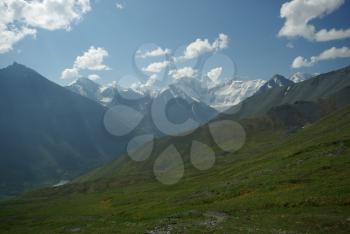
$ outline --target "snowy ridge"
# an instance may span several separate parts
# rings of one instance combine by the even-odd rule
[[[252,80],[244,81],[232,80],[214,87],[209,90],[210,96],[209,102],[211,106],[217,109],[221,109],[224,107],[229,107],[237,104],[256,93],[266,82],[265,80]]]
[[[299,72],[295,73],[289,77],[289,80],[293,81],[294,83],[298,83],[309,79],[315,76],[317,74],[313,74],[305,73],[304,73]]]
[[[262,86],[266,85],[266,80],[249,80],[245,81],[237,80],[229,80],[222,83],[214,83],[210,80],[204,78],[201,80],[193,78],[183,78],[175,80],[169,86],[161,88],[134,86],[127,88],[118,87],[117,82],[113,82],[107,85],[100,85],[86,78],[80,78],[72,83],[66,88],[70,90],[94,100],[105,106],[111,105],[116,97],[127,98],[125,99],[136,100],[145,97],[155,98],[162,93],[167,92],[175,97],[179,97],[191,102],[201,102],[219,111],[221,111],[239,103],[256,93]]]

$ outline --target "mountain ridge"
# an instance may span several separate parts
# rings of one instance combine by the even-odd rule
[[[0,116],[0,137],[2,144],[0,151],[1,158],[0,171],[0,194],[10,196],[35,187],[57,183],[61,180],[68,180],[113,158],[124,151],[123,140],[112,136],[106,131],[103,125],[103,119],[106,108],[91,100],[68,90],[50,81],[35,71],[23,65],[15,63],[5,68],[0,70],[0,105],[2,109]]]
[[[275,87],[263,92],[259,92],[243,101],[239,106],[230,110],[233,114],[233,119],[250,118],[265,115],[273,106],[278,106],[284,104],[292,104],[298,101],[316,101],[320,98],[327,98],[333,94],[350,85],[350,66],[348,66],[343,68],[322,74],[302,82],[298,83],[294,83],[289,86]]]

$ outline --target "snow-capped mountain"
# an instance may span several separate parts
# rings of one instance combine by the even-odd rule
[[[185,99],[189,97],[198,101],[202,101],[206,103],[206,97],[208,92],[208,88],[200,80],[193,78],[182,78],[176,80],[165,89],[170,89],[174,96],[181,97]]]
[[[294,83],[298,83],[309,79],[315,76],[313,74],[305,73],[298,72],[296,73],[295,73],[289,77],[289,80],[293,81]]]
[[[161,94],[167,91],[175,98],[180,97],[190,103],[197,102],[210,106],[218,111],[222,111],[230,107],[239,103],[252,95],[263,86],[267,82],[264,80],[250,80],[244,81],[234,80],[230,80],[223,83],[218,83],[214,84],[208,79],[201,80],[193,78],[185,78],[177,79],[167,87],[160,89],[138,89],[137,87],[129,88],[122,88],[118,86],[116,82],[112,82],[111,84],[104,86],[98,84],[86,78],[81,78],[67,86],[68,89],[82,95],[101,103],[105,106],[111,106],[120,103],[121,99],[132,101],[131,100],[156,98]],[[135,102],[127,102],[131,104]]]
[[[68,89],[81,95],[89,98],[100,103],[105,106],[110,106],[113,102],[116,96],[119,96],[125,99],[130,100],[134,100],[144,98],[146,94],[136,90],[119,87],[116,82],[112,82],[112,83],[105,86],[98,84],[91,80],[87,78],[80,78],[65,87]]]
[[[294,84],[294,82],[288,79],[281,75],[276,74],[262,86],[260,88],[258,91],[259,92],[264,92],[272,88],[276,87],[289,86],[293,84]]]
[[[239,103],[254,94],[266,81],[264,80],[250,80],[246,81],[230,80],[223,83],[219,83],[214,85],[212,83],[208,84],[206,80],[200,80],[193,78],[183,78],[177,80],[172,84],[169,87],[176,96],[184,97],[185,96],[189,96],[206,104],[219,111],[223,110]]]
[[[96,96],[96,101],[100,102],[101,104],[105,106],[109,106],[109,105],[113,100],[113,99],[116,94],[117,89],[116,84],[116,82],[113,82],[112,84],[105,86],[100,86],[98,92],[98,93]]]
[[[217,85],[209,90],[210,95],[210,99],[208,101],[212,107],[218,110],[224,110],[229,107],[238,104],[247,98],[251,96],[256,93],[258,89],[266,83],[266,80],[261,80],[250,80],[244,81],[234,80],[228,81],[222,84]]]
[[[100,87],[100,85],[91,80],[87,78],[79,78],[67,86],[65,87],[68,89],[83,96],[87,97],[93,100],[97,100]]]
[[[168,88],[156,90],[157,94],[151,97],[148,92],[144,93],[132,88],[122,88],[115,82],[106,86],[102,86],[84,78],[81,78],[66,87],[70,90],[79,94],[87,97],[108,107],[119,105],[124,105],[129,107],[140,113],[143,117],[141,125],[142,131],[146,133],[151,133],[159,136],[167,133],[157,125],[157,128],[154,127],[154,123],[171,128],[171,133],[179,133],[188,131],[197,126],[196,124],[192,126],[182,125],[182,128],[176,125],[173,126],[168,123],[172,121],[180,123],[184,120],[189,119],[195,120],[193,123],[204,124],[216,116],[218,112],[201,100],[196,98],[193,89],[200,94],[200,87],[196,87],[197,83],[193,80],[186,80],[191,83],[180,87],[191,87],[185,91],[175,84],[169,86]],[[154,115],[154,110],[157,115]]]

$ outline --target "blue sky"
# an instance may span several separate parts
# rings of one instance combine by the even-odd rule
[[[293,60],[299,56],[309,59],[332,47],[340,48],[350,46],[350,37],[325,41],[316,41],[301,37],[295,37],[277,36],[286,21],[280,17],[281,5],[288,1],[262,0],[223,0],[219,1],[209,0],[180,0],[176,1],[164,0],[149,0],[145,1],[129,0],[122,1],[106,0],[90,1],[91,10],[84,14],[79,21],[72,24],[69,31],[62,29],[49,30],[43,27],[37,27],[36,38],[26,37],[14,44],[12,49],[5,53],[0,54],[0,67],[4,67],[16,61],[34,69],[53,81],[62,84],[71,83],[71,79],[60,79],[62,71],[73,66],[76,57],[80,56],[92,46],[102,48],[109,53],[102,62],[111,69],[101,69],[96,71],[82,70],[80,75],[98,74],[101,78],[98,82],[105,83],[117,80],[126,75],[135,73],[133,66],[133,60],[134,54],[140,46],[150,43],[156,44],[162,48],[168,48],[173,51],[182,46],[186,47],[197,39],[208,39],[211,44],[221,32],[229,37],[229,45],[219,52],[226,55],[236,64],[236,74],[241,79],[269,79],[273,74],[278,73],[287,76],[298,71],[313,73],[320,73],[350,65],[350,56],[340,58],[320,60],[297,69],[291,67]],[[310,21],[316,30],[327,29],[350,29],[350,1],[347,1],[330,14]],[[117,2],[122,5],[123,9],[116,8]],[[288,43],[294,48],[287,48]]]

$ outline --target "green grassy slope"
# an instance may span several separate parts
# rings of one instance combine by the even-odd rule
[[[154,179],[151,172],[153,158],[143,163],[132,162],[125,158],[123,163],[116,162],[85,177],[75,184],[37,191],[12,201],[0,204],[0,233],[69,233],[73,232],[86,233],[159,233],[170,230],[170,233],[350,233],[350,107],[338,111],[313,124],[308,125],[296,133],[287,136],[283,131],[261,129],[249,134],[246,145],[238,152],[231,154],[220,153],[214,167],[207,171],[201,172],[186,164],[185,175],[179,183],[167,187]],[[178,147],[186,141],[175,140]],[[171,139],[163,139],[160,144],[166,144]],[[244,123],[248,127],[254,123]],[[200,134],[206,139],[206,134]]]

